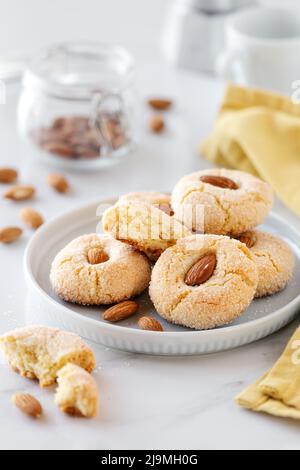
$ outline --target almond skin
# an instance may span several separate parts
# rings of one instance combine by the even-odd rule
[[[171,205],[167,204],[160,204],[158,205],[158,209],[159,209],[171,217],[175,216],[174,215],[174,211],[172,209]]]
[[[160,111],[164,111],[169,109],[173,104],[172,100],[160,98],[151,98],[148,100],[148,104],[152,109]]]
[[[13,396],[11,400],[14,405],[19,408],[19,410],[23,412],[25,414],[33,418],[37,418],[41,416],[43,412],[42,407],[39,401],[29,394],[18,393]]]
[[[47,180],[48,184],[54,189],[60,193],[65,193],[69,191],[70,187],[70,186],[66,178],[61,174],[57,173],[52,173],[54,174],[49,174]]]
[[[190,269],[186,275],[185,279],[185,283],[189,286],[199,286],[203,284],[209,280],[213,274],[215,270],[217,262],[216,255],[214,254],[210,254],[205,256],[201,259]]]
[[[23,201],[27,200],[32,199],[35,193],[35,188],[32,186],[28,186],[18,185],[9,189],[4,195],[5,198],[8,199],[15,201]]]
[[[110,308],[103,314],[103,318],[105,321],[116,322],[121,321],[127,318],[128,318],[137,312],[139,308],[139,306],[136,302],[132,301],[124,301]]]
[[[0,229],[0,243],[8,244],[16,241],[21,237],[23,232],[20,228],[16,227],[6,227],[8,228],[4,228]]]
[[[161,133],[164,131],[165,127],[165,122],[162,116],[158,115],[157,115],[151,118],[149,125],[150,130],[155,133]]]
[[[204,183],[209,184],[217,187],[225,189],[236,190],[238,189],[238,185],[232,180],[228,178],[220,176],[208,175],[204,175],[199,179]]]
[[[39,228],[44,222],[44,220],[41,214],[35,210],[31,208],[24,208],[20,213],[20,217],[23,222],[31,228],[35,230]]]
[[[246,232],[239,237],[239,241],[247,246],[248,250],[249,249],[253,248],[256,243],[257,240],[255,235],[254,233],[249,231],[250,232]]]
[[[158,321],[152,317],[146,316],[144,316],[140,318],[138,322],[138,327],[139,325],[140,329],[148,331],[153,331],[162,332],[163,330],[163,328],[159,321]]]
[[[16,170],[11,168],[0,168],[0,183],[8,184],[13,183],[15,182],[18,176],[18,174]]]
[[[88,260],[90,264],[95,265],[100,264],[105,262],[109,259],[108,255],[101,250],[100,249],[94,248],[95,249],[90,249],[88,252]]]

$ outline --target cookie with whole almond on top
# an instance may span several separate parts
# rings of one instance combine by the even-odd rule
[[[224,236],[208,235],[195,235],[178,241],[176,245],[170,248],[163,253],[154,267],[150,287],[150,296],[158,313],[169,322],[190,328],[202,330],[211,329],[229,324],[242,315],[251,303],[257,290],[258,274],[255,262],[248,248],[240,242]]]
[[[269,184],[247,173],[238,171],[222,169],[210,169],[185,176],[177,183],[172,194],[172,205],[176,218],[180,220],[189,228],[196,232],[236,236],[240,235],[244,232],[253,229],[262,223],[271,209],[273,202],[273,191]],[[197,210],[197,218],[193,217]]]

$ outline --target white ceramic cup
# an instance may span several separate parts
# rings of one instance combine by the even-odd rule
[[[242,85],[258,87],[277,91],[291,95],[293,84],[300,79],[300,16],[297,11],[284,9],[261,8],[257,7],[245,10],[233,16],[228,22],[226,30],[226,51],[220,58],[218,62],[218,71],[225,78]]]

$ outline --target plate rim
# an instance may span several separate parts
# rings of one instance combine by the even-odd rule
[[[25,251],[23,261],[23,266],[26,281],[37,293],[43,297],[45,301],[61,311],[63,315],[68,315],[75,321],[79,319],[86,322],[90,326],[94,326],[101,329],[102,331],[131,334],[137,337],[143,336],[148,338],[154,335],[167,338],[180,338],[188,333],[190,339],[209,338],[218,335],[216,334],[229,336],[236,333],[242,334],[250,330],[256,329],[274,322],[280,318],[285,319],[285,313],[289,316],[292,309],[298,305],[300,309],[300,290],[297,297],[287,304],[269,315],[262,318],[237,325],[231,325],[215,329],[207,330],[169,331],[158,332],[142,330],[103,322],[93,318],[87,317],[79,313],[73,311],[66,305],[61,304],[50,296],[38,283],[33,273],[31,261],[36,246],[51,227],[58,224],[66,218],[74,216],[77,212],[90,211],[101,204],[114,204],[118,198],[117,196],[100,199],[95,199],[51,218],[40,228],[34,234],[28,244]],[[285,224],[284,218],[273,211],[268,214],[279,223]],[[293,224],[288,227],[293,236],[300,239],[300,233]]]

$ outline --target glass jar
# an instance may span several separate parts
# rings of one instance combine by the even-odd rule
[[[19,133],[31,145],[31,154],[37,159],[51,163],[57,166],[70,167],[82,169],[109,166],[125,156],[131,149],[135,142],[136,116],[136,99],[134,87],[135,66],[134,61],[130,54],[122,48],[90,42],[68,43],[57,46],[43,52],[30,63],[24,75],[18,110]]]

